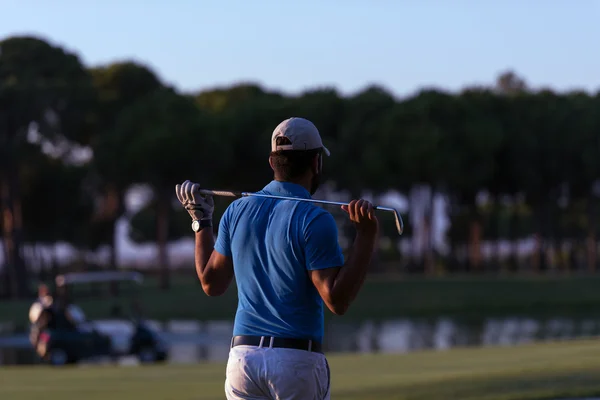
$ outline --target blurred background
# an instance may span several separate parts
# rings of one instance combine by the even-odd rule
[[[600,58],[594,48],[600,38],[599,1],[408,1],[198,2],[179,0],[172,3],[136,0],[100,2],[5,0],[0,5],[0,222],[0,364],[39,363],[27,339],[29,309],[41,282],[53,286],[55,276],[69,272],[136,271],[145,276],[137,295],[143,315],[171,342],[170,362],[224,361],[237,300],[234,286],[221,298],[206,298],[194,274],[191,221],[174,196],[175,185],[189,179],[209,188],[248,191],[259,190],[273,178],[268,162],[270,134],[281,120],[296,115],[314,121],[332,154],[324,163],[326,181],[314,198],[343,201],[359,197],[400,210],[407,228],[399,237],[389,214],[380,214],[382,236],[370,276],[355,305],[344,318],[327,316],[327,349],[342,352],[403,352],[421,349],[513,344],[551,339],[589,337],[600,333],[598,277],[600,210]],[[98,284],[74,300],[90,318],[108,324],[113,303],[125,292],[114,284],[104,292]],[[335,206],[342,247],[349,246],[354,230]],[[216,198],[216,223],[231,200]]]

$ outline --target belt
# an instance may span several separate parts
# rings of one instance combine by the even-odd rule
[[[311,352],[323,353],[321,343],[312,340],[289,338],[282,338],[267,336],[255,336],[242,335],[232,337],[231,346],[232,348],[236,346],[245,345],[261,347],[278,348],[283,348],[303,350]]]

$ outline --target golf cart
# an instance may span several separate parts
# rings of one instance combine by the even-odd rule
[[[152,329],[139,315],[138,303],[133,298],[130,304],[132,308],[130,318],[121,318],[122,296],[126,291],[123,285],[136,286],[142,283],[143,275],[136,272],[103,271],[103,272],[69,273],[57,276],[55,280],[56,296],[50,306],[43,307],[43,311],[30,317],[32,323],[30,340],[38,355],[43,361],[53,365],[73,364],[84,360],[103,357],[108,357],[114,361],[123,356],[136,356],[141,363],[163,362],[167,359],[167,347],[156,330]],[[75,291],[77,299],[87,300],[91,297],[97,298],[90,304],[96,307],[118,301],[112,307],[112,319],[91,321],[87,320],[82,310],[69,300]],[[102,296],[108,294],[106,288],[118,288],[119,296]],[[99,295],[104,298],[98,299]]]

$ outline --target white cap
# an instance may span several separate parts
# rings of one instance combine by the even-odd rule
[[[324,146],[319,132],[315,125],[310,121],[306,119],[297,117],[292,117],[281,122],[274,130],[272,136],[272,151],[289,150],[302,150],[323,149],[324,153],[329,157],[330,151]],[[277,145],[277,137],[287,137],[290,141],[292,145]]]

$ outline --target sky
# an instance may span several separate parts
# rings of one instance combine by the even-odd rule
[[[398,97],[408,96],[424,86],[454,91],[475,84],[492,84],[500,73],[510,69],[522,76],[533,88],[545,87],[560,91],[576,89],[597,92],[600,88],[600,0],[295,0],[223,0],[219,1],[185,0],[0,0],[0,38],[16,35],[39,35],[78,54],[86,65],[94,66],[127,59],[146,63],[167,83],[187,92],[226,86],[241,82],[256,82],[269,89],[292,93],[325,86],[335,87],[344,95],[355,93],[370,84],[382,85]]]

